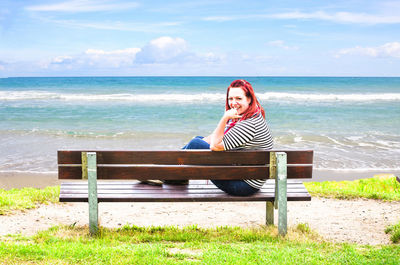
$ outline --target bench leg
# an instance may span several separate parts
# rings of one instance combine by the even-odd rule
[[[274,223],[274,203],[272,202],[266,202],[266,225],[273,225]]]
[[[277,172],[278,192],[278,214],[279,212],[278,221],[278,230],[280,235],[286,235],[287,231],[287,157],[286,153],[282,152],[277,152]]]
[[[89,228],[90,234],[94,235],[97,234],[99,228],[98,227],[98,206],[97,183],[97,172],[96,153],[93,152],[87,153],[88,173],[88,192],[89,214]]]

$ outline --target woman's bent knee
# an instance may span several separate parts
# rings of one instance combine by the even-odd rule
[[[251,186],[245,182],[241,180],[211,180],[211,182],[223,191],[231,195],[238,196],[248,196],[253,194],[259,191],[259,190]]]
[[[210,145],[205,141],[201,138],[199,137],[195,137],[186,145],[184,149],[209,149],[210,147]]]

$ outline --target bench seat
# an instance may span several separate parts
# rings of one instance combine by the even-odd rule
[[[98,181],[97,186],[98,202],[202,202],[225,201],[275,201],[275,180],[269,179],[258,193],[251,196],[234,196],[227,194],[219,189],[210,182],[202,181],[191,181],[189,185],[170,185],[156,186],[141,184],[136,181],[126,181],[122,182],[110,181]],[[60,202],[88,202],[88,186],[87,182],[70,182],[61,184],[60,195]],[[290,179],[287,182],[287,201],[310,201],[311,197],[301,181]]]

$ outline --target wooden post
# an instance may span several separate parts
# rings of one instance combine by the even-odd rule
[[[273,225],[274,223],[274,206],[273,202],[271,202],[267,201],[266,204],[266,225]]]
[[[279,206],[278,213],[279,214],[278,219],[278,230],[280,235],[286,235],[287,231],[287,154],[283,152],[277,152],[277,172],[278,192],[278,202]]]
[[[82,169],[82,178],[83,180],[88,179],[88,171],[87,156],[87,152],[83,152],[81,153]]]
[[[88,168],[88,192],[89,214],[89,230],[91,235],[93,235],[97,234],[99,228],[98,227],[98,206],[97,183],[97,170],[96,153],[94,152],[88,152],[87,154]]]
[[[274,208],[275,202],[271,202],[267,201],[266,204],[266,225],[273,225],[274,223]],[[269,172],[269,178],[271,179],[275,179],[276,182],[276,153],[274,152],[270,152]],[[276,193],[276,185],[275,187],[275,195]]]
[[[279,199],[277,195],[278,193],[278,184],[279,184],[277,180],[277,157],[276,152],[270,152],[270,178],[273,178],[275,182],[275,193],[274,208],[277,209],[278,209],[278,199]]]

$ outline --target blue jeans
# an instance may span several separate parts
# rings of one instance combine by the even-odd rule
[[[232,195],[239,196],[246,196],[251,195],[257,192],[259,190],[255,188],[246,183],[245,181],[241,180],[211,180],[212,183],[220,189],[225,192]],[[205,141],[202,139],[205,137],[199,136],[195,136],[189,143],[185,145],[182,149],[210,149],[210,145]]]

